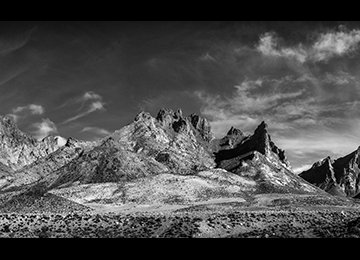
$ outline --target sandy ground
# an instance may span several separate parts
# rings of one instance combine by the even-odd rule
[[[177,210],[184,209],[195,206],[216,204],[225,203],[242,203],[246,201],[241,198],[220,198],[218,199],[212,199],[210,200],[191,203],[190,205],[174,205],[152,204],[146,204],[140,205],[133,203],[129,203],[125,205],[119,206],[117,205],[93,203],[88,203],[83,204],[93,209],[93,213],[98,214],[114,213],[115,214],[128,214],[142,212],[158,212],[169,213]]]

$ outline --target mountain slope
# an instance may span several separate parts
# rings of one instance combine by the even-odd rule
[[[360,146],[358,149],[351,153],[334,161],[330,160],[329,157],[321,161],[314,164],[312,168],[299,174],[299,176],[319,187],[333,194],[344,195],[349,197],[353,197],[359,194],[360,190],[360,160],[359,156],[360,152]]]
[[[15,171],[20,169],[27,165],[28,165],[40,158],[42,158],[50,154],[60,148],[62,144],[60,137],[49,136],[40,141],[24,133],[18,129],[15,123],[11,117],[5,116],[0,116],[0,163],[11,169]]]
[[[36,182],[41,179],[46,177],[67,164],[73,160],[78,157],[87,150],[91,149],[91,148],[95,143],[84,142],[69,138],[64,146],[61,147],[54,152],[45,157],[43,157],[30,164],[25,166],[20,170],[16,171],[2,179],[2,183],[0,183],[0,189],[3,191],[9,191],[18,189]]]
[[[222,168],[228,171],[249,179],[255,180],[258,184],[257,193],[315,193],[320,192],[320,190],[294,174],[291,169],[290,164],[287,160],[284,151],[278,148],[272,140],[268,132],[266,123],[262,122],[256,129],[252,136],[244,136],[241,131],[231,128],[226,137],[223,138],[221,144],[225,139],[226,143],[215,152],[217,167]]]
[[[207,121],[193,114],[187,117],[183,116],[181,111],[176,111],[161,109],[155,119],[149,113],[143,112],[138,114],[133,122],[103,139],[96,145],[68,163],[40,180],[51,188],[77,183],[79,184],[113,182],[128,180],[169,172],[184,175],[193,174],[201,170],[210,169],[215,166],[214,157],[206,146],[207,140],[211,140],[212,136],[209,130]]]
[[[271,160],[275,163],[279,163],[290,170],[291,169],[290,165],[285,156],[285,152],[277,147],[271,139],[270,135],[268,133],[266,122],[262,122],[256,129],[253,135],[244,138],[234,147],[230,149],[220,149],[216,154],[216,162],[219,164],[221,161],[226,160],[233,158],[237,156],[244,155],[250,152],[256,151],[262,154]],[[230,134],[232,134],[231,129],[229,130]]]
[[[81,201],[78,196],[87,196],[82,200],[89,202],[91,198],[98,199],[105,203],[130,203],[131,201],[169,203],[173,201],[188,203],[205,199],[214,199],[235,197],[245,201],[259,193],[325,194],[322,190],[312,185],[293,173],[283,151],[272,141],[267,129],[267,125],[263,122],[257,127],[252,135],[246,135],[240,130],[232,127],[222,139],[215,139],[207,120],[195,114],[184,116],[180,110],[161,109],[155,118],[146,112],[139,113],[132,122],[111,134],[95,142],[89,143],[69,138],[65,145],[39,158],[33,161],[10,173],[4,173],[5,179],[0,187],[3,192],[18,192],[26,197],[35,195],[40,197],[50,192],[75,201]],[[13,203],[11,198],[8,203]]]

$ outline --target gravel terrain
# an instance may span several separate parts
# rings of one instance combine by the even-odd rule
[[[79,213],[0,213],[0,237],[14,237],[53,238],[57,237],[64,238],[171,238],[175,237],[210,238],[222,237],[239,238],[314,238],[351,237],[360,237],[360,209],[345,207],[317,207],[313,206],[298,208],[279,206],[270,209],[262,207],[240,207],[235,203],[222,203],[218,204],[207,204],[160,212],[134,212],[126,214],[116,213],[106,213],[100,214],[93,211],[86,211]]]

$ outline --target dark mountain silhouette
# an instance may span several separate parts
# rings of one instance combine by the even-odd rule
[[[337,159],[333,161],[328,157],[321,161],[314,164],[312,168],[299,174],[299,176],[330,193],[335,194],[341,195],[345,195],[349,197],[355,197],[359,195],[360,189],[360,161],[359,157],[360,151],[360,146],[358,149],[351,153],[343,157]]]

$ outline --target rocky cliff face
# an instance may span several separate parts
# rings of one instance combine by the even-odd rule
[[[285,152],[276,146],[269,135],[266,123],[262,122],[255,130],[252,136],[246,136],[238,129],[232,128],[228,131],[227,135],[218,142],[218,146],[215,150],[216,163],[218,168],[222,168],[228,171],[251,180],[255,180],[257,184],[257,188],[256,193],[309,193],[320,192],[317,188],[294,174],[286,157]]]
[[[64,166],[55,171],[44,180],[51,187],[57,187],[77,183],[97,183],[127,181],[135,179],[159,174],[170,173],[182,175],[190,175],[202,170],[215,168],[214,156],[206,147],[205,143],[213,137],[207,120],[195,115],[184,117],[181,110],[175,111],[167,109],[161,109],[155,118],[148,113],[143,111],[137,115],[133,122],[101,140],[101,141]]]
[[[39,159],[45,157],[55,151],[61,147],[60,137],[55,137],[49,136],[40,141],[38,141],[34,138],[24,133],[18,129],[15,123],[12,118],[5,116],[0,117],[0,163],[4,165],[12,170],[19,170],[25,166],[30,164]]]
[[[290,165],[286,158],[284,150],[279,149],[272,141],[270,136],[268,133],[266,122],[262,122],[256,129],[253,135],[245,137],[240,130],[230,129],[227,136],[222,139],[225,140],[229,140],[230,145],[225,146],[224,148],[220,148],[216,153],[216,160],[218,164],[221,164],[221,161],[228,160],[235,157],[239,156],[243,156],[254,151],[256,151],[263,155],[276,164],[279,164],[290,170]],[[235,136],[235,143],[234,140],[233,136]]]
[[[360,160],[359,156],[360,152],[360,146],[357,150],[349,154],[334,161],[328,157],[321,161],[314,164],[312,168],[299,174],[299,176],[319,187],[331,193],[335,193],[337,195],[345,195],[349,197],[354,197],[360,193]]]

